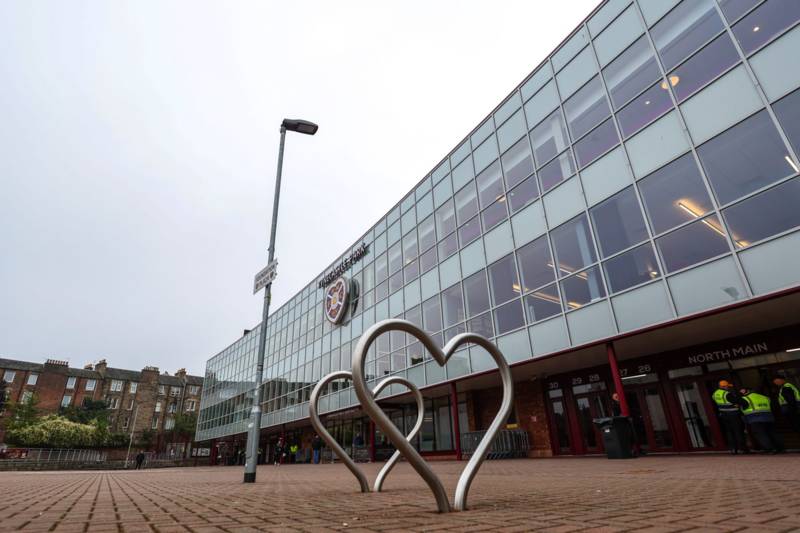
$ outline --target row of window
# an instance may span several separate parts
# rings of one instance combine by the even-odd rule
[[[108,398],[108,408],[114,410],[120,408],[120,398],[116,396]],[[66,394],[62,396],[61,407],[66,408],[72,404],[73,394]],[[185,411],[190,412],[194,412],[197,406],[196,400],[188,399],[185,403]],[[177,402],[170,402],[167,406],[167,413],[177,413]],[[21,400],[23,404],[32,398],[32,391],[24,391]],[[133,410],[135,403],[134,398],[129,398],[126,410]],[[161,412],[162,408],[162,401],[155,402],[154,412]]]
[[[112,380],[109,389],[112,392],[122,392],[124,381],[120,380]],[[13,383],[17,372],[13,370],[4,370],[3,380],[7,383]],[[33,386],[37,385],[39,373],[29,373],[27,380],[26,385]],[[74,390],[76,386],[77,378],[74,376],[68,376],[65,389],[70,390]],[[84,386],[84,390],[89,391],[94,391],[98,380],[92,379],[87,379]],[[170,396],[180,396],[183,388],[174,386],[170,388]],[[195,395],[199,394],[200,387],[196,385],[188,386],[188,394]],[[129,382],[129,393],[136,393],[138,388],[138,382]],[[159,395],[166,395],[166,386],[160,384],[158,391]]]

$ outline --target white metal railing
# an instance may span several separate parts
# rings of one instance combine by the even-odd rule
[[[64,462],[105,462],[107,458],[107,452],[93,449],[58,449],[36,448],[9,448],[0,454],[0,460],[15,460],[41,463]]]

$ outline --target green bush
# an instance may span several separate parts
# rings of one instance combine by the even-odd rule
[[[6,440],[10,443],[27,447],[78,448],[95,446],[99,436],[97,426],[89,424],[82,424],[70,421],[63,417],[55,415],[51,415],[42,418],[29,425],[10,429],[6,435]]]

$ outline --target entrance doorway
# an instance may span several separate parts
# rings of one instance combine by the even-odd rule
[[[630,416],[635,432],[638,446],[645,451],[672,451],[674,447],[671,429],[665,406],[663,392],[656,372],[628,378],[624,383],[625,393],[630,412]]]
[[[592,383],[575,385],[572,388],[577,423],[583,447],[582,453],[604,453],[602,434],[594,423],[594,419],[610,417],[612,413],[610,407],[610,398],[604,382],[600,381]]]

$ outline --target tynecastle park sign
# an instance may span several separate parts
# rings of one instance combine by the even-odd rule
[[[362,242],[363,243],[348,256],[343,259],[334,269],[323,277],[319,282],[318,287],[323,288],[327,286],[337,279],[368,253],[369,247],[367,244]]]

